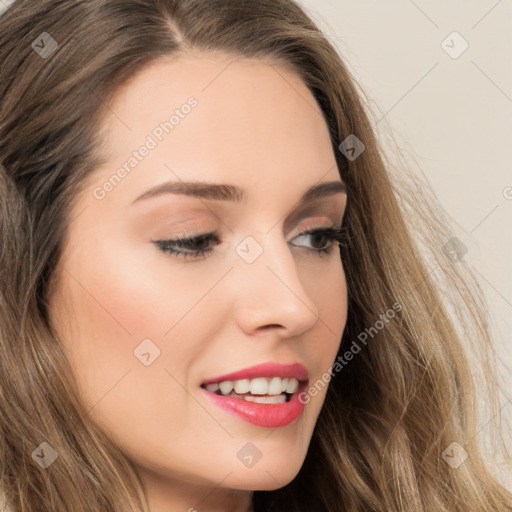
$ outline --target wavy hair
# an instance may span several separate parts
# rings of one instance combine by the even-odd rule
[[[443,249],[453,236],[447,217],[425,185],[391,168],[373,130],[360,88],[332,44],[294,0],[16,0],[0,17],[0,484],[7,511],[148,512],[147,495],[133,464],[105,433],[87,417],[69,361],[50,324],[47,298],[70,223],[69,208],[89,173],[103,163],[104,153],[99,128],[111,97],[124,82],[156,60],[195,51],[218,51],[235,57],[262,58],[295,71],[312,92],[325,117],[342,180],[348,185],[348,200],[344,222],[352,243],[339,247],[348,283],[348,318],[339,353],[341,357],[363,333],[373,333],[350,363],[333,373],[304,464],[294,480],[278,490],[253,492],[254,511],[271,512],[502,512],[512,510],[512,497],[489,468],[477,443],[476,380],[468,354],[473,351],[483,368],[491,403],[498,410],[491,338],[481,289],[462,258],[456,264]],[[44,440],[59,453],[58,460],[44,471],[35,461],[34,452]],[[347,158],[337,147],[352,133],[364,143],[365,149],[357,159]],[[456,468],[446,462],[446,448],[462,446],[470,456]],[[401,305],[382,329],[374,328],[395,303]],[[438,283],[430,272],[428,257],[443,271]],[[35,45],[46,31],[57,46]]]

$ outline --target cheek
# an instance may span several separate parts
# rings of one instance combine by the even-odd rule
[[[316,371],[325,371],[331,364],[338,350],[347,319],[348,307],[348,299],[346,279],[342,261],[334,258],[332,262],[318,269],[314,272],[304,273],[303,283],[311,298],[318,308],[318,322],[315,326],[315,341],[309,342],[308,347],[313,350],[312,354],[317,355],[311,359],[319,358],[322,362],[322,367],[315,368]]]
[[[152,244],[143,244],[136,250],[128,246],[124,252],[122,244],[113,241],[96,245],[94,258],[78,260],[76,253],[70,260],[70,273],[77,274],[68,280],[72,303],[79,306],[78,313],[84,321],[83,330],[92,333],[93,339],[102,339],[104,351],[111,349],[127,363],[134,357],[133,352],[143,340],[150,339],[163,351],[173,351],[183,363],[187,361],[187,353],[193,353],[195,333],[199,334],[201,322],[191,322],[186,343],[174,341],[183,336],[182,326],[188,324],[188,316],[198,315],[193,310],[210,286],[189,271],[185,272],[167,262]]]
[[[120,252],[106,243],[95,245],[95,258],[78,257],[83,251],[76,251],[67,259],[60,284],[60,293],[56,294],[52,306],[52,319],[61,340],[65,344],[83,392],[88,407],[103,425],[123,438],[128,438],[138,432],[147,432],[146,425],[160,425],[168,432],[178,432],[187,420],[187,403],[181,385],[186,386],[190,367],[200,355],[205,335],[205,306],[210,312],[216,303],[206,301],[203,309],[194,307],[212,284],[200,286],[193,283],[186,286],[180,273],[167,271],[164,277],[152,259],[152,265],[144,253],[131,252],[129,256],[116,257]],[[198,314],[202,315],[203,321],[198,323]]]
[[[341,261],[336,263],[336,271],[332,271],[329,276],[322,280],[324,288],[319,300],[320,308],[320,317],[325,328],[330,335],[334,340],[336,345],[340,344],[342,334],[346,324],[348,309],[348,300],[346,279],[343,267]]]
[[[336,359],[347,320],[348,306],[348,298],[345,274],[341,260],[334,260],[332,264],[325,267],[323,271],[313,273],[307,285],[311,295],[319,308],[319,319],[315,329],[315,335],[307,343],[308,359],[316,362],[311,367],[309,387],[306,391],[307,396],[303,399],[307,400],[310,417],[316,419],[319,414],[324,401],[331,378],[331,369]]]

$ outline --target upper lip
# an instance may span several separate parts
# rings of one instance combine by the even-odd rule
[[[261,377],[271,377],[294,378],[300,381],[308,380],[308,370],[302,363],[282,364],[269,362],[260,364],[244,369],[227,374],[206,379],[201,383],[204,385],[226,381],[231,381]]]

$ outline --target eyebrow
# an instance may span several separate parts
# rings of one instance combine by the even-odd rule
[[[180,182],[166,182],[155,186],[145,192],[134,200],[132,204],[138,201],[166,193],[179,194],[212,200],[240,202],[246,199],[246,194],[244,190],[234,185],[224,184],[215,184],[204,182]],[[309,188],[301,198],[300,203],[309,202],[313,200],[330,196],[342,193],[346,193],[347,188],[344,182],[340,181],[331,181],[317,184]]]

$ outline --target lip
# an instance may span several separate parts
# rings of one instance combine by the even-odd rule
[[[309,376],[307,368],[303,365],[299,363],[287,364],[282,364],[271,362],[257,365],[238,371],[220,376],[207,379],[203,381],[201,385],[205,385],[215,383],[219,383],[225,381],[231,381],[261,377],[268,377],[295,378],[300,381],[308,380]]]
[[[247,401],[243,399],[218,395],[203,388],[200,388],[212,402],[220,408],[252,424],[263,427],[270,428],[284,427],[293,423],[301,416],[305,406],[299,399],[300,394],[307,388],[307,381],[303,381],[299,385],[297,392],[293,394],[289,402],[278,404],[263,404]]]

